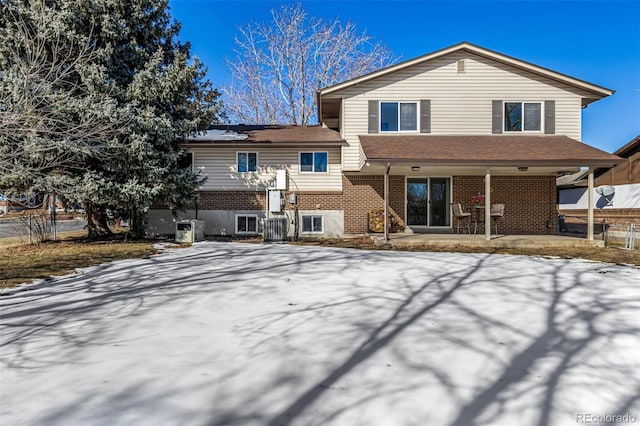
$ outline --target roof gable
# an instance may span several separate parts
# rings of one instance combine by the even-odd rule
[[[455,52],[465,51],[522,70],[530,72],[586,91],[594,95],[588,103],[610,95],[614,93],[614,91],[549,69],[496,52],[467,42],[463,42],[413,59],[411,59],[335,85],[323,88],[318,92],[320,96],[338,92],[344,89],[402,70],[437,59]]]

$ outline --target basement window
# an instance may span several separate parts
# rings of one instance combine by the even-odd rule
[[[236,234],[258,234],[258,219],[257,215],[236,215]]]
[[[323,215],[302,215],[302,233],[323,233]]]

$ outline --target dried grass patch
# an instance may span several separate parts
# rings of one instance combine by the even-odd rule
[[[0,288],[9,288],[35,279],[67,274],[72,272],[77,268],[97,265],[107,262],[124,259],[145,257],[157,253],[152,243],[147,241],[137,242],[126,242],[116,239],[108,241],[91,241],[77,239],[52,242],[45,242],[38,246],[25,244],[7,245],[0,247]]]
[[[578,258],[621,265],[631,265],[640,266],[640,250],[631,251],[613,247],[600,248],[594,247],[556,247],[534,248],[507,248],[475,247],[462,245],[445,247],[425,245],[405,247],[393,247],[389,245],[376,245],[368,236],[349,239],[300,240],[289,244],[362,249],[371,250],[389,250],[419,252],[448,252],[471,253],[487,253],[549,257],[570,258]]]

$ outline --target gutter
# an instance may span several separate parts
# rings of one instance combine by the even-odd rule
[[[404,158],[371,158],[367,157],[366,163],[385,165],[388,163],[407,165],[411,164],[426,165],[465,166],[474,165],[479,167],[524,166],[575,166],[579,167],[588,165],[600,167],[612,167],[623,162],[622,158],[606,160],[602,159],[584,159],[552,160],[529,160],[525,159],[519,160],[448,160],[426,159],[414,158],[410,159]]]
[[[188,141],[181,143],[181,146],[188,147],[205,147],[220,146],[227,147],[250,146],[261,146],[282,147],[301,146],[299,145],[308,146],[347,146],[348,144],[346,140],[323,141],[249,141],[245,140],[239,141],[224,141],[213,140],[209,141],[196,141],[190,142]]]

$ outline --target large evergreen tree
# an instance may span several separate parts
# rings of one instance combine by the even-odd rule
[[[3,3],[0,21],[0,57],[1,71],[0,114],[5,117],[24,117],[25,105],[15,102],[13,94],[38,90],[40,80],[50,79],[46,68],[66,57],[76,60],[63,60],[64,78],[50,89],[61,97],[57,105],[45,105],[34,111],[36,123],[40,114],[46,117],[65,111],[63,133],[51,137],[49,125],[0,127],[0,149],[11,153],[10,162],[0,169],[0,187],[13,192],[55,192],[72,201],[83,202],[87,211],[90,236],[101,236],[110,233],[102,214],[107,207],[130,213],[133,232],[140,234],[144,228],[147,211],[154,201],[165,201],[179,207],[190,200],[199,179],[190,169],[179,168],[180,139],[215,122],[220,112],[219,95],[205,79],[205,69],[197,59],[190,56],[190,45],[178,40],[180,26],[170,17],[167,1],[87,0],[14,0]],[[49,168],[34,170],[37,163],[25,148],[26,139],[38,147],[54,146],[69,157]],[[33,57],[45,63],[43,75],[34,80],[32,72],[20,80],[20,68]],[[70,137],[81,124],[90,120],[99,123],[95,131]],[[43,33],[43,20],[57,36],[61,42]],[[55,186],[45,184],[51,175],[66,184]],[[32,55],[34,39],[44,45]],[[23,169],[33,173],[16,173]]]

